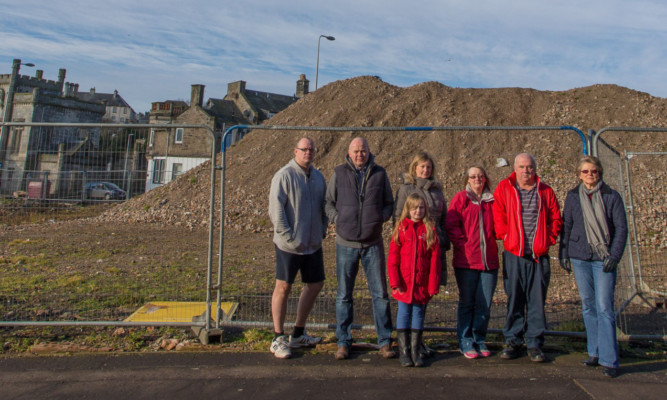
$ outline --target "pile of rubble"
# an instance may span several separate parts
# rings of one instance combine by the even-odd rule
[[[463,189],[464,171],[472,162],[485,165],[494,184],[509,174],[514,155],[525,150],[535,155],[542,179],[553,187],[562,203],[568,190],[577,183],[574,172],[577,161],[582,154],[582,140],[575,132],[568,130],[485,131],[463,129],[451,131],[415,132],[411,131],[353,132],[271,130],[254,130],[227,152],[225,170],[225,224],[227,228],[244,231],[270,232],[272,228],[268,215],[268,189],[272,175],[293,156],[292,148],[296,140],[304,135],[314,138],[319,150],[315,163],[328,179],[334,166],[342,162],[350,140],[357,135],[366,137],[378,164],[385,166],[393,186],[397,187],[415,151],[426,149],[436,158],[438,179],[443,182],[447,199]],[[574,126],[585,132],[589,128],[598,129],[608,126],[665,126],[667,121],[667,100],[614,85],[598,85],[559,92],[514,88],[488,89],[469,89],[452,88],[433,81],[402,88],[385,83],[378,78],[365,76],[332,83],[306,96],[270,120],[272,126],[385,127],[424,126]],[[97,217],[104,221],[169,224],[191,229],[208,226],[210,215],[211,183],[211,165],[209,161],[188,172],[169,184],[132,199]],[[665,134],[609,132],[603,138],[618,150],[665,151],[667,140]],[[664,199],[659,208],[653,208],[663,218],[654,218],[659,234],[653,236],[660,246],[666,246]],[[219,226],[220,194],[220,174],[218,170],[216,180],[215,226]],[[654,200],[664,198],[663,175],[655,193],[645,193]],[[508,160],[509,166],[496,167],[499,157]],[[637,206],[654,207],[649,201]],[[664,173],[664,167],[654,169]]]

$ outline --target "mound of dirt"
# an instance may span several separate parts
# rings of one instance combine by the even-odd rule
[[[274,126],[353,127],[455,126],[574,126],[584,131],[611,126],[665,127],[667,119],[667,100],[614,85],[598,85],[557,92],[515,88],[487,89],[465,89],[448,87],[436,82],[427,82],[404,88],[388,84],[376,77],[362,76],[329,84],[306,96],[267,122]],[[244,231],[267,232],[273,230],[268,217],[268,189],[272,175],[293,156],[292,148],[297,139],[305,135],[314,138],[319,151],[315,163],[328,179],[334,166],[342,162],[351,138],[358,136],[366,137],[377,163],[387,168],[393,187],[397,187],[415,152],[423,149],[431,153],[436,161],[436,176],[443,184],[448,199],[463,188],[465,168],[472,163],[485,165],[494,184],[511,173],[511,166],[495,167],[499,158],[503,158],[511,165],[515,154],[525,151],[532,153],[538,161],[538,174],[553,187],[562,203],[568,190],[577,183],[573,171],[582,152],[582,141],[578,135],[569,130],[551,130],[483,131],[464,129],[451,131],[415,132],[411,131],[369,132],[254,130],[226,152],[225,192],[226,227]],[[107,221],[166,223],[192,228],[208,225],[209,215],[211,164],[205,163],[168,184],[119,205],[98,218]],[[655,133],[613,133],[603,138],[618,150],[665,151],[665,135],[656,140]],[[655,179],[667,179],[664,168],[654,168]],[[220,209],[219,185],[216,189],[216,214]],[[215,181],[220,182],[220,171]]]

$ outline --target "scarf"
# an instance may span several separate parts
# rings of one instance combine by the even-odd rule
[[[492,194],[488,189],[484,188],[481,198],[477,196],[477,195],[468,183],[466,187],[466,192],[467,196],[473,204],[478,205],[479,211],[478,217],[479,221],[480,249],[482,257],[483,264],[486,270],[488,270],[488,266],[486,254],[486,247],[487,247],[485,235],[485,230],[482,209],[482,202],[486,202],[491,201],[494,199]]]
[[[609,255],[609,247],[610,239],[609,230],[605,216],[605,210],[600,191],[603,182],[599,181],[593,189],[587,189],[583,183],[580,184],[579,189],[580,203],[583,216],[585,230],[588,242],[592,250],[598,255],[601,260],[605,260]],[[589,195],[591,196],[589,201]]]

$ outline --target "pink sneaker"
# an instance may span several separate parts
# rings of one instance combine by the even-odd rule
[[[470,349],[470,350],[463,352],[465,351],[461,351],[465,358],[470,359],[475,359],[479,358],[480,355],[479,354],[475,349]]]
[[[480,344],[479,346],[478,344],[479,351],[479,355],[484,358],[491,356],[491,353],[485,344]]]

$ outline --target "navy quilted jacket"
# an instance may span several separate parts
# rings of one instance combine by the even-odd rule
[[[583,221],[583,215],[580,203],[579,185],[568,192],[563,210],[563,217],[564,223],[560,238],[559,259],[572,258],[587,261],[602,261],[591,248],[588,242]],[[610,258],[619,261],[622,257],[626,243],[628,231],[625,209],[622,198],[619,193],[603,183],[600,190],[602,195],[606,218],[610,234]]]

